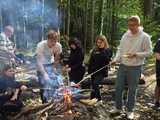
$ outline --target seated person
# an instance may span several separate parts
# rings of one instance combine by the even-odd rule
[[[2,74],[0,78],[0,112],[3,116],[4,115],[7,113],[14,112],[19,112],[23,105],[22,101],[20,101],[19,97],[22,90],[25,90],[27,87],[23,85],[21,85],[17,82],[15,80],[15,73],[11,66],[7,65],[5,65],[2,71]]]
[[[5,25],[4,32],[3,30],[0,34],[0,55],[7,59],[7,61],[10,60],[8,61],[14,63],[12,64],[16,64],[23,63],[24,61],[24,59],[22,59],[22,55],[17,55],[16,52],[16,45],[11,39],[12,35],[14,34],[14,30],[13,26],[9,25],[7,25],[6,27]],[[1,54],[2,53],[4,54]]]

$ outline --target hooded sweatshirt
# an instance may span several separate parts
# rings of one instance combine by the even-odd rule
[[[144,32],[142,27],[139,27],[139,30],[137,34],[132,34],[130,30],[129,30],[123,35],[121,40],[120,43],[118,50],[114,59],[116,61],[121,63],[122,64],[129,66],[136,66],[143,65],[144,63],[145,57],[147,57],[152,53],[152,49],[151,38],[148,34]],[[128,58],[124,56],[128,54],[129,53],[133,53],[131,54],[135,53],[137,56],[133,58]]]

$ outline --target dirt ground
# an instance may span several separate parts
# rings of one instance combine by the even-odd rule
[[[111,116],[109,111],[113,109],[114,105],[114,96],[115,89],[114,85],[102,85],[102,86],[101,90],[103,103],[101,104],[97,103],[93,105],[88,105],[82,104],[78,102],[76,103],[72,106],[75,112],[73,114],[67,115],[64,114],[56,115],[51,114],[50,110],[46,111],[47,115],[45,115],[39,119],[32,118],[26,116],[29,116],[29,114],[25,115],[17,120],[85,120],[127,120],[125,113],[119,116]],[[135,120],[160,120],[160,112],[159,110],[155,110],[153,106],[154,100],[155,77],[155,75],[154,64],[148,64],[148,65],[144,67],[145,83],[144,85],[139,85],[138,87],[137,98],[135,108]],[[39,93],[37,92],[26,92],[23,97],[25,105],[26,106],[31,106],[33,107],[41,105],[41,102],[39,98]],[[115,68],[112,68],[109,73],[109,77],[114,81],[116,78]],[[28,73],[31,74],[35,74],[35,71],[33,71]],[[19,75],[19,77],[25,77],[25,75]],[[90,93],[86,93],[84,94],[88,94]]]

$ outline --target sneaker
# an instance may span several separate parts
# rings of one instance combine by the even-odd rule
[[[100,100],[94,105],[96,106],[103,105],[103,101],[101,100]]]
[[[135,119],[134,118],[134,112],[127,112],[127,118],[131,120]]]
[[[110,110],[110,113],[113,114],[119,114],[123,111],[121,109],[113,108],[114,109]]]

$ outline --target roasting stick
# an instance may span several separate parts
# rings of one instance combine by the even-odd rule
[[[79,85],[83,82],[89,78],[91,78],[91,76],[104,69],[105,68],[110,66],[110,64],[106,65],[99,69],[89,74],[76,84]]]

